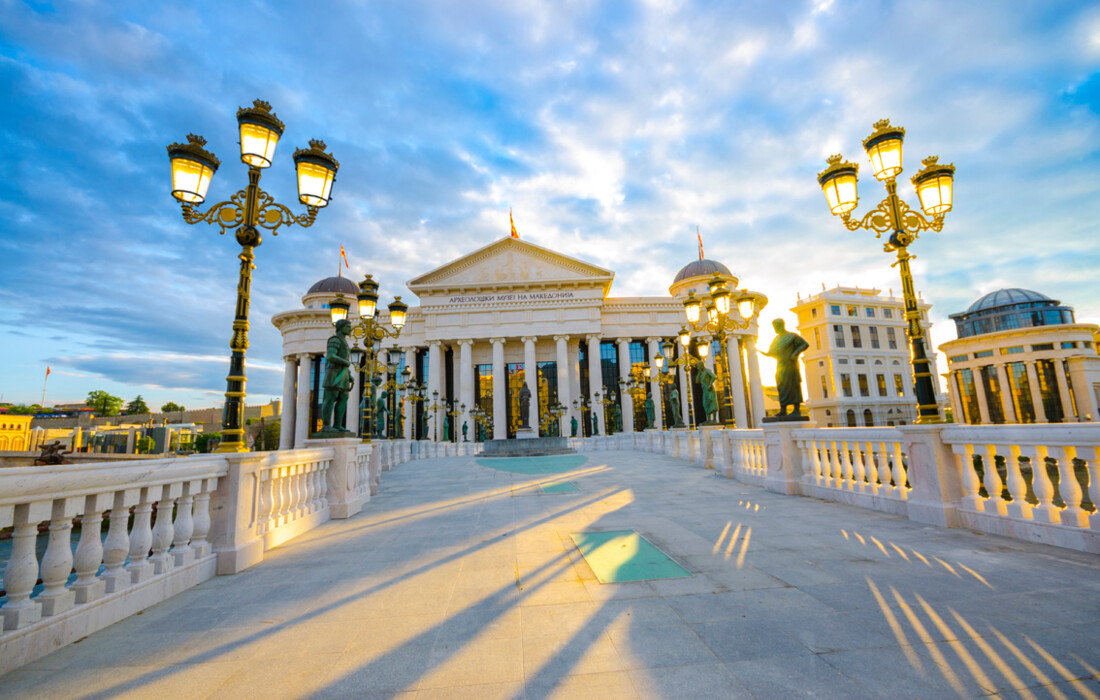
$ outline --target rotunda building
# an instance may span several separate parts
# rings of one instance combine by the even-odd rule
[[[655,361],[663,341],[672,340],[678,356],[686,350],[676,339],[685,322],[683,300],[691,290],[701,295],[716,274],[734,291],[739,281],[722,262],[694,260],[678,272],[666,297],[611,297],[614,272],[510,235],[405,282],[419,302],[409,308],[401,334],[381,341],[378,372],[356,371],[345,423],[348,429],[361,434],[364,392],[371,401],[385,400],[386,424],[373,432],[380,437],[459,442],[514,438],[519,431],[519,397],[523,385],[531,392],[529,426],[535,435],[602,435],[617,428],[630,432],[698,422],[698,412],[683,399],[680,404],[681,421],[674,421],[666,404],[671,383],[678,383],[683,398],[691,378],[679,367],[657,371]],[[360,321],[355,300],[361,286],[346,278],[330,277],[313,284],[302,298],[302,307],[277,314],[271,319],[282,335],[285,364],[282,447],[299,447],[319,428],[325,348],[332,331],[329,304],[339,296],[352,305],[347,318],[356,326]],[[738,427],[758,427],[765,413],[755,347],[756,320],[728,335],[729,370],[734,419]],[[656,411],[651,427],[645,409],[647,397],[666,410]],[[382,299],[377,320],[392,333]],[[756,294],[758,309],[767,303],[765,296]],[[353,338],[353,354],[364,341]],[[713,352],[706,362],[715,366]]]
[[[1100,394],[1100,359],[1095,348],[1095,336],[1100,330],[1096,324],[1077,324],[1072,308],[1039,292],[1010,287],[985,294],[964,311],[949,316],[955,321],[958,339],[942,343],[939,348],[948,358],[948,384],[956,421],[974,424],[1072,422],[1096,420]]]

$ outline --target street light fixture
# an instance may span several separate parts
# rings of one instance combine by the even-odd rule
[[[267,102],[255,100],[252,107],[240,108],[237,114],[242,162],[248,165],[248,185],[226,201],[219,202],[202,213],[193,207],[203,204],[211,181],[221,162],[205,147],[206,139],[189,133],[186,143],[174,143],[166,147],[171,164],[172,195],[180,202],[183,218],[189,224],[219,224],[221,234],[233,229],[237,242],[241,245],[239,279],[231,343],[231,356],[222,426],[222,440],[217,452],[242,452],[249,451],[243,439],[243,419],[245,392],[245,356],[248,345],[250,290],[255,248],[263,242],[258,228],[268,229],[274,236],[282,225],[312,226],[320,208],[326,207],[339,163],[326,151],[324,142],[312,140],[308,151],[299,149],[294,157],[299,176],[299,201],[307,206],[306,214],[296,215],[258,187],[262,170],[270,166],[284,127]],[[321,197],[310,187],[311,179],[301,176],[306,165],[328,184]]]
[[[828,167],[817,176],[833,215],[839,215],[849,230],[869,229],[875,231],[877,239],[888,233],[888,240],[884,245],[884,252],[896,252],[901,276],[912,366],[918,406],[918,423],[942,423],[938,404],[909,262],[914,256],[908,253],[908,247],[925,230],[942,231],[944,217],[952,208],[953,182],[955,167],[951,164],[940,164],[936,155],[922,160],[923,168],[911,178],[926,217],[909,208],[897,195],[896,177],[902,172],[902,145],[905,133],[903,128],[890,125],[889,120],[884,119],[874,124],[875,131],[862,142],[878,180],[884,182],[888,195],[875,208],[858,221],[850,217],[858,202],[857,187],[858,165],[843,161],[839,154],[827,158]]]
[[[400,336],[407,317],[407,306],[398,295],[388,306],[390,331],[379,317],[377,306],[379,284],[368,273],[360,283],[356,298],[359,310],[359,318],[353,325],[351,332],[353,348],[358,342],[362,349],[362,361],[356,365],[358,370],[366,373],[364,388],[371,394],[363,406],[361,434],[364,442],[369,442],[374,433],[373,416],[373,383],[376,373],[389,372],[391,368],[377,359],[386,338],[396,339]],[[341,294],[337,294],[335,300],[330,303],[330,309],[335,323],[339,311],[336,306],[342,307],[342,313],[346,316],[348,305]],[[411,373],[406,366],[405,371]]]

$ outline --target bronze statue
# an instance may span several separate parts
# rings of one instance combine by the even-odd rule
[[[388,424],[387,416],[389,412],[387,407],[388,391],[384,389],[379,393],[378,399],[375,402],[375,410],[373,418],[374,424],[374,429],[373,431],[374,437],[381,438],[385,437]]]
[[[419,439],[429,439],[428,428],[428,411],[424,410],[421,414],[420,425],[420,434]]]
[[[526,428],[530,427],[529,422],[529,416],[531,399],[532,393],[525,382],[521,388],[519,394],[519,410],[520,428]]]
[[[622,419],[622,412],[620,406],[616,404],[612,406],[612,415],[613,431],[608,432],[623,432]]]
[[[704,412],[706,416],[705,424],[717,424],[717,419],[718,404],[717,395],[714,386],[717,377],[715,373],[705,366],[701,366],[697,374],[698,380],[702,388],[702,400]]]
[[[594,410],[591,414],[592,431],[592,435],[594,436],[598,435],[598,417]]]
[[[578,422],[576,416],[572,416],[571,419],[571,437],[577,437],[578,429]]]
[[[50,443],[42,445],[40,455],[34,459],[33,465],[37,466],[67,464],[72,464],[69,460],[64,459],[63,455],[71,453],[71,450],[66,450],[60,441],[55,441]]]
[[[346,339],[351,329],[351,323],[345,319],[336,322],[334,334],[328,340],[326,355],[326,370],[322,386],[324,391],[321,416],[322,422],[322,433],[331,434],[351,434],[346,428],[336,425],[337,420],[342,421],[345,416],[348,398],[352,384],[352,378],[349,370],[350,364],[350,353]]]
[[[462,425],[463,442],[468,442],[468,424],[465,420]]]
[[[677,389],[674,386],[669,393],[669,413],[672,427],[684,427],[680,405],[680,397]]]
[[[655,424],[655,405],[652,397],[647,397],[644,402],[647,424],[647,428],[653,428]]]
[[[765,355],[774,358],[777,363],[776,381],[780,406],[779,416],[799,417],[803,398],[801,388],[801,375],[798,362],[798,356],[809,347],[807,341],[795,333],[786,331],[784,320],[775,319],[772,326],[777,334],[767,352],[760,351]],[[793,407],[792,411],[788,413],[788,406]]]

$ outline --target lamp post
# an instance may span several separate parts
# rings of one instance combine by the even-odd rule
[[[427,406],[427,410],[431,411],[433,426],[433,441],[438,441],[438,414],[439,410],[445,408],[446,404],[439,402],[439,391],[437,390],[432,392],[432,403]]]
[[[377,306],[379,284],[368,273],[359,284],[359,291],[356,297],[359,315],[351,330],[353,348],[361,359],[357,366],[358,370],[366,375],[365,387],[374,387],[375,374],[389,371],[389,366],[378,360],[382,342],[387,338],[395,339],[400,336],[407,317],[408,306],[397,295],[388,306],[390,329],[382,322]],[[370,442],[374,432],[373,417],[373,390],[370,399],[364,402],[361,431],[364,442]],[[337,294],[330,307],[334,323],[346,317],[349,306],[341,294]]]
[[[608,428],[608,407],[616,402],[617,398],[614,392],[603,386],[602,399],[600,392],[596,392],[596,399],[603,407],[603,411],[605,430],[605,435],[610,435],[614,433],[613,425]]]
[[[173,143],[167,147],[172,169],[172,194],[180,203],[184,220],[189,224],[218,224],[222,234],[234,229],[237,242],[241,245],[239,277],[232,337],[230,342],[231,356],[222,426],[222,440],[216,452],[243,452],[249,451],[243,439],[243,415],[246,392],[245,359],[248,342],[251,271],[254,267],[254,250],[263,242],[259,228],[265,228],[277,236],[277,230],[284,225],[312,226],[319,210],[329,204],[332,187],[339,164],[326,150],[325,142],[311,139],[309,149],[297,149],[293,156],[297,172],[299,201],[308,208],[304,215],[296,215],[258,187],[263,169],[271,165],[276,146],[286,127],[276,116],[267,102],[255,100],[252,107],[240,108],[237,113],[240,141],[241,160],[248,166],[248,185],[229,199],[211,206],[204,213],[194,208],[203,203],[212,178],[220,165],[220,160],[204,148],[206,139],[189,133],[186,143]]]
[[[419,425],[416,419],[416,408],[417,404],[425,400],[426,388],[424,383],[409,382],[406,378],[406,384],[408,388],[406,399],[412,403],[410,410],[410,417],[413,421],[413,428],[412,432],[413,440],[425,438],[416,438],[419,431]]]
[[[719,367],[723,370],[724,402],[726,410],[725,427],[735,428],[734,402],[728,353],[728,338],[734,331],[747,329],[757,318],[765,303],[762,296],[743,290],[738,290],[735,298],[721,277],[716,273],[708,283],[708,296],[700,298],[692,290],[683,304],[690,331],[706,334],[719,341],[720,347]],[[701,314],[705,304],[706,315]],[[710,346],[700,345],[699,350]],[[706,350],[701,355],[705,358]]]
[[[902,172],[902,147],[905,131],[883,119],[874,124],[874,132],[863,141],[863,146],[871,162],[876,179],[884,183],[888,196],[860,220],[853,219],[851,213],[858,205],[857,186],[858,164],[843,161],[840,154],[827,158],[828,167],[817,176],[833,215],[839,215],[849,230],[869,229],[876,233],[876,238],[889,234],[883,250],[888,253],[895,252],[901,276],[913,374],[918,406],[918,423],[942,423],[929,359],[909,262],[913,257],[907,250],[923,230],[942,231],[945,214],[951,210],[955,167],[951,164],[940,164],[936,155],[921,160],[923,167],[911,179],[926,217],[911,208],[897,195],[896,177]]]
[[[666,363],[671,360],[671,356],[674,349],[674,344],[666,340],[660,345],[660,353],[655,357],[653,362],[658,371],[656,377],[658,381],[658,398],[659,402],[662,428],[665,430],[669,429],[668,417],[665,405],[664,396],[664,386],[673,382],[675,377],[670,371]]]
[[[464,414],[466,407],[465,402],[458,405],[453,401],[448,404],[451,410],[446,412],[446,416],[451,417],[451,427],[452,429],[451,442],[458,443],[457,436],[458,431],[457,422],[457,417]]]
[[[682,327],[678,335],[683,350],[679,358],[671,359],[672,351],[674,347],[672,343],[668,341],[662,344],[662,351],[669,366],[682,367],[685,374],[688,391],[687,399],[689,410],[689,429],[695,429],[695,424],[691,371],[696,365],[701,364],[703,360],[690,353],[691,333],[686,327]],[[702,356],[706,356],[709,345],[699,344],[696,349]]]

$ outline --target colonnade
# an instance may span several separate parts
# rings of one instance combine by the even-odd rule
[[[952,408],[957,419],[973,423],[989,424],[994,422],[1015,423],[1025,422],[1018,413],[1014,394],[1020,391],[1016,381],[1010,381],[1010,366],[1019,363],[1024,365],[1028,388],[1027,397],[1030,401],[1035,423],[1045,423],[1058,421],[1058,416],[1048,416],[1044,402],[1037,362],[1033,360],[1016,360],[965,368],[971,371],[970,383],[965,380],[962,369],[955,369],[950,374]],[[1053,398],[1060,409],[1062,422],[1095,419],[1097,410],[1090,387],[1084,382],[1075,382],[1066,369],[1064,360],[1058,358],[1049,359],[1054,368],[1056,394]],[[983,371],[991,367],[996,374],[997,392],[988,392]],[[972,392],[975,396],[978,410],[977,422],[970,406],[964,406],[964,396]],[[993,407],[999,407],[1002,421],[993,420]]]

